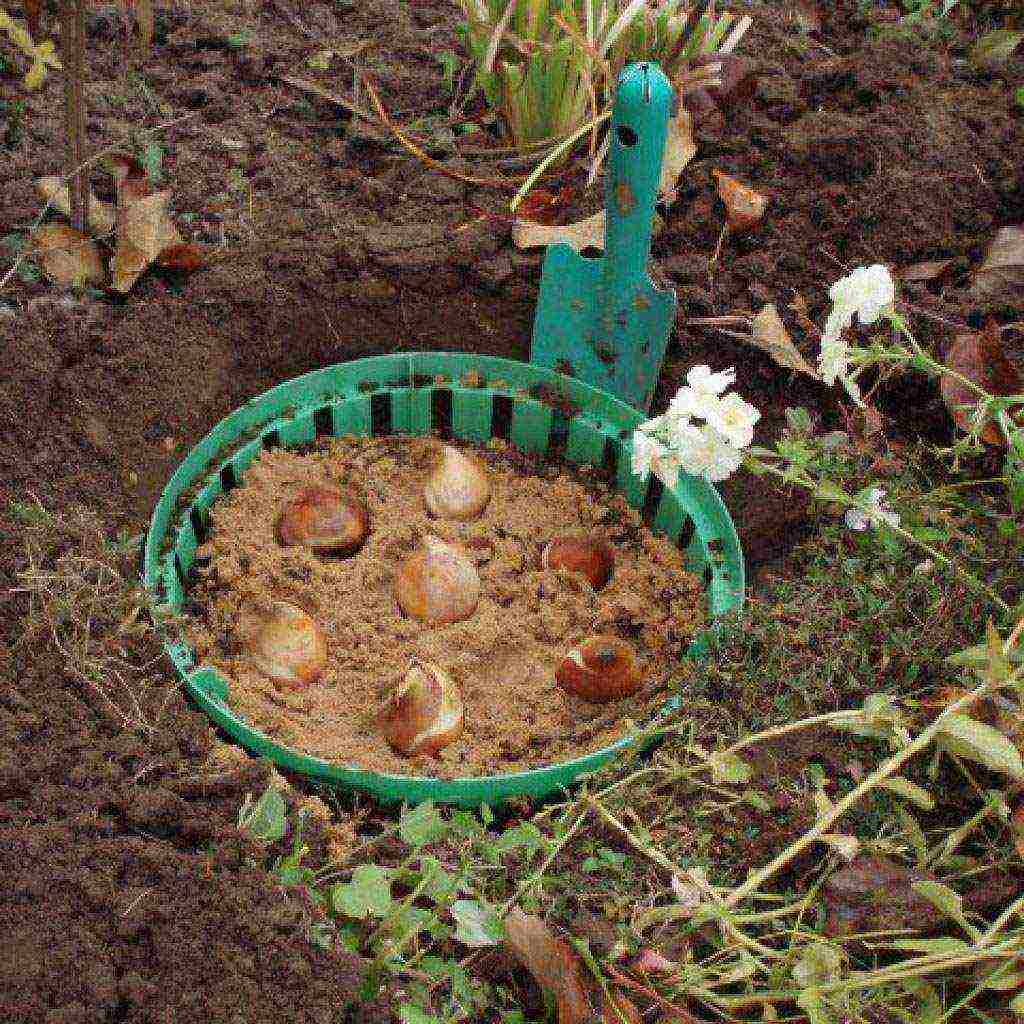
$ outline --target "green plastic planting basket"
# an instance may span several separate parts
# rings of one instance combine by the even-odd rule
[[[182,610],[199,546],[208,532],[211,508],[220,496],[240,482],[247,468],[263,449],[307,445],[319,437],[354,435],[435,435],[480,443],[499,437],[524,450],[573,463],[603,466],[613,474],[618,489],[656,531],[672,537],[686,551],[688,567],[705,575],[712,631],[725,614],[741,607],[744,593],[744,563],[733,523],[714,487],[694,478],[684,478],[672,489],[653,478],[641,482],[631,473],[631,432],[644,416],[606,393],[555,372],[528,364],[498,358],[446,353],[403,353],[344,363],[307,374],[254,398],[221,421],[178,467],[157,503],[144,544],[144,581],[155,602],[175,612]],[[282,767],[337,787],[367,791],[384,801],[434,801],[469,806],[496,803],[517,796],[543,797],[565,788],[582,775],[600,768],[635,740],[629,738],[575,760],[523,772],[453,780],[381,774],[333,764],[280,745],[238,716],[228,705],[229,681],[213,667],[196,663],[193,650],[176,635],[166,647],[192,698],[217,725],[253,754],[267,756]],[[704,657],[710,634],[704,633],[693,642],[688,655]]]

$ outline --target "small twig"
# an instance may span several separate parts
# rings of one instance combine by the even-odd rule
[[[89,188],[85,165],[85,107],[83,93],[85,34],[84,0],[64,0],[61,12],[61,42],[64,79],[66,158],[69,171],[69,193],[72,227],[84,235],[87,229]]]
[[[620,986],[643,995],[669,1014],[671,1019],[681,1024],[698,1024],[697,1018],[682,1008],[666,999],[653,989],[643,985],[622,973],[610,964],[605,964],[604,968],[612,979]]]
[[[471,185],[507,190],[519,189],[520,182],[516,179],[500,178],[479,178],[457,173],[431,157],[396,126],[389,118],[370,79],[367,77],[363,79],[363,84],[372,103],[381,121],[392,133],[401,145],[427,166],[445,176]]]

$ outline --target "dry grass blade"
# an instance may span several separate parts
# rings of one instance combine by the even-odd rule
[[[520,181],[516,179],[496,178],[479,178],[455,172],[430,156],[419,146],[410,139],[390,120],[371,81],[367,77],[363,82],[368,95],[382,123],[389,129],[400,144],[427,166],[445,176],[468,184],[490,188],[514,190],[519,187]]]

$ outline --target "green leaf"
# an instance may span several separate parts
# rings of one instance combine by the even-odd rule
[[[753,770],[751,766],[735,755],[722,752],[716,752],[709,755],[708,762],[712,770],[712,777],[714,784],[733,783],[740,784],[748,782],[753,777]]]
[[[948,886],[936,881],[925,880],[912,883],[912,889],[958,925],[972,937],[977,938],[980,934],[976,928],[968,922],[963,912],[961,896]]]
[[[336,913],[355,919],[363,919],[367,917],[384,918],[392,907],[391,884],[391,872],[384,868],[370,864],[357,867],[350,882],[335,884],[331,890],[331,904]]]
[[[503,928],[494,908],[473,900],[457,900],[452,904],[451,912],[456,924],[456,938],[465,945],[472,947],[485,947],[499,944],[503,938]]]
[[[809,988],[834,979],[840,974],[844,961],[842,950],[828,942],[814,941],[807,946],[792,970],[792,977],[801,988]]]
[[[1011,1000],[1008,1008],[1016,1014],[1024,1016],[1024,993],[1021,993]]]
[[[494,839],[492,848],[501,853],[510,852],[517,849],[525,849],[530,853],[534,853],[544,848],[544,836],[538,827],[531,822],[524,822],[518,826],[508,829]]]
[[[150,141],[143,148],[140,161],[152,185],[158,185],[162,179],[162,167],[165,151],[163,147],[155,141]]]
[[[446,870],[438,859],[431,857],[424,857],[421,863],[421,873],[420,890],[423,896],[438,904],[447,904],[459,889],[459,881],[457,877]]]
[[[405,843],[416,848],[439,841],[448,835],[449,829],[436,807],[431,801],[426,801],[402,813],[398,832]]]
[[[933,809],[935,805],[935,800],[925,789],[910,781],[900,776],[891,776],[879,783],[880,787],[901,796],[922,809],[927,810]]]
[[[970,945],[963,940],[950,936],[918,939],[911,938],[894,940],[890,942],[878,943],[872,943],[870,948],[888,949],[925,954],[957,954],[969,949]]]
[[[286,805],[278,789],[271,785],[254,804],[248,794],[238,816],[238,828],[257,841],[269,844],[275,842],[284,836],[286,829]]]
[[[431,1014],[427,1013],[417,1006],[409,1004],[404,1004],[398,1010],[398,1017],[402,1024],[442,1024],[439,1018]]]
[[[1006,736],[993,727],[962,714],[951,714],[945,718],[938,736],[942,746],[950,753],[978,762],[991,770],[1005,774],[1016,779],[1024,779],[1024,763],[1018,750]]]
[[[971,48],[969,58],[975,66],[985,69],[992,69],[1008,61],[1018,46],[1024,38],[1024,32],[1010,29],[995,29],[981,36]]]

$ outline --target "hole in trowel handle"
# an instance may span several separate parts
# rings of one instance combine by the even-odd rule
[[[618,138],[621,145],[625,148],[631,148],[637,144],[638,140],[638,134],[629,126],[619,124],[616,129]]]
[[[599,259],[603,258],[604,252],[602,248],[591,245],[585,247],[580,250],[580,256],[586,259]]]

